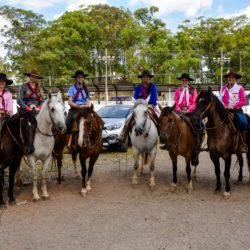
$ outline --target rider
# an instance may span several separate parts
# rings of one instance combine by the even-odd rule
[[[181,80],[181,84],[182,86],[176,90],[174,98],[175,102],[175,109],[177,113],[181,113],[188,114],[192,113],[196,107],[197,92],[195,88],[194,88],[190,85],[190,81],[194,81],[193,80],[187,73],[184,73],[179,77],[176,79]]]
[[[5,118],[11,116],[13,113],[12,95],[6,88],[5,89],[6,85],[10,85],[14,82],[11,80],[7,79],[7,78],[6,74],[2,73],[0,73],[0,135],[1,133],[2,128]]]
[[[155,111],[157,104],[157,89],[155,84],[150,81],[150,79],[155,75],[153,75],[148,71],[150,70],[143,70],[141,74],[138,75],[138,78],[141,78],[141,83],[137,84],[134,91],[134,99],[136,100],[140,98],[146,100],[150,95],[150,98],[148,102],[153,108]],[[134,117],[132,114],[127,120],[119,138],[120,141],[123,142],[125,141],[127,137],[129,132],[131,129],[134,122]],[[154,114],[151,115],[154,116]]]
[[[248,122],[246,117],[243,112],[242,107],[246,105],[246,101],[245,92],[244,88],[237,83],[237,80],[241,78],[242,76],[236,72],[232,70],[230,70],[227,74],[223,75],[227,80],[227,84],[223,85],[221,90],[220,93],[219,98],[225,107],[233,111],[234,115],[234,124],[236,125],[236,129],[240,131],[241,132],[241,136],[240,137],[241,142],[240,153],[244,153],[248,151],[248,147],[245,143],[247,134],[243,132],[247,130],[248,130]]]
[[[33,69],[30,73],[25,73],[23,74],[29,77],[29,81],[26,83],[22,84],[19,90],[19,97],[17,100],[17,102],[23,110],[30,111],[34,108],[38,111],[41,109],[43,92],[38,83],[38,79],[44,79],[38,74],[37,70]]]
[[[74,73],[76,74],[71,77],[74,78],[74,83],[69,87],[67,95],[68,97],[68,103],[70,107],[70,109],[66,118],[67,134],[70,134],[68,141],[68,145],[66,145],[70,148],[72,140],[72,136],[71,131],[72,123],[76,114],[78,109],[82,107],[87,106],[90,104],[90,100],[89,92],[86,85],[84,81],[88,74],[86,74],[81,70],[79,70]]]

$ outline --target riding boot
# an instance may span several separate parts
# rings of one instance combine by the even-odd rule
[[[245,142],[247,141],[247,133],[245,132],[241,132],[239,138],[239,152],[242,153],[247,153],[248,151],[248,147]]]
[[[124,143],[130,131],[134,124],[134,115],[132,114],[128,119],[125,124],[123,129],[122,130],[122,131],[118,139],[121,143]]]

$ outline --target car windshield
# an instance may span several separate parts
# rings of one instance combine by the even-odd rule
[[[101,118],[126,118],[129,114],[132,109],[132,107],[124,106],[107,106],[100,109],[99,109],[97,113],[99,114]]]

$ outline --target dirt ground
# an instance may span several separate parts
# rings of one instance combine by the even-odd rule
[[[133,161],[130,148],[129,153],[102,153],[94,169],[91,194],[86,198],[80,196],[80,180],[75,178],[73,169],[69,155],[65,155],[63,172],[64,180],[63,185],[57,186],[55,170],[50,171],[48,189],[50,196],[49,200],[32,202],[32,185],[28,174],[23,175],[28,183],[24,186],[14,188],[18,204],[13,206],[7,205],[6,209],[0,211],[1,216],[0,227],[0,249],[160,249],[250,249],[250,187],[248,183],[248,172],[245,164],[244,169],[244,177],[243,184],[236,185],[238,171],[235,165],[236,159],[234,158],[231,170],[232,197],[227,202],[222,198],[223,192],[214,194],[215,178],[213,166],[208,154],[205,152],[200,155],[200,164],[198,168],[198,180],[193,183],[194,189],[191,194],[187,194],[186,190],[187,182],[184,161],[180,156],[178,171],[178,189],[175,194],[170,191],[172,176],[171,162],[167,151],[158,150],[155,173],[156,179],[156,189],[150,190],[148,183],[149,179],[148,168],[145,169],[145,173],[137,186],[132,186],[131,181]],[[223,165],[222,172],[222,181],[224,189]]]

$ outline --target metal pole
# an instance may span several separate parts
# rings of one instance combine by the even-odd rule
[[[221,79],[220,90],[222,90],[223,80],[223,50],[221,47],[221,61],[220,59],[221,67]]]
[[[108,80],[107,76],[108,72],[107,73],[108,60],[107,51],[107,47],[105,50],[105,69],[106,73],[105,78],[105,102],[107,106],[108,103]]]

